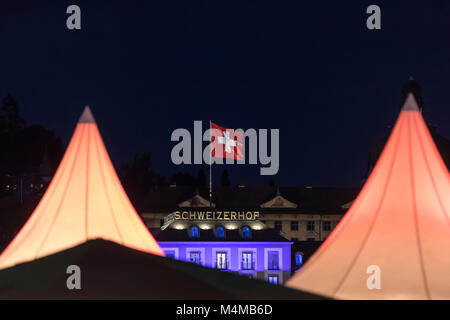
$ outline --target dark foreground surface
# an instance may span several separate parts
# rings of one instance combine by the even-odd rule
[[[31,262],[25,263],[0,271],[0,299],[184,299],[262,299],[266,300],[285,299],[321,299],[321,297],[256,280],[251,280],[237,275],[153,255],[134,250],[109,241],[99,240],[92,240],[73,248]],[[69,290],[66,284],[67,278],[71,275],[66,272],[68,265],[78,265],[81,270],[81,290]]]

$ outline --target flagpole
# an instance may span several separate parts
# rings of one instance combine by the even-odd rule
[[[210,122],[210,144],[211,148],[210,153],[209,173],[209,197],[210,207],[212,210],[212,140],[211,123],[211,119]]]

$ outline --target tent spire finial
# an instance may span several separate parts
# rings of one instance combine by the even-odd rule
[[[415,98],[414,97],[413,93],[410,92],[407,97],[403,105],[402,110],[403,111],[419,111],[419,108]]]
[[[89,106],[87,105],[84,110],[79,120],[79,123],[95,123],[95,119]]]

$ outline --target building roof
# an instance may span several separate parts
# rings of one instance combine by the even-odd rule
[[[228,272],[224,272],[190,263],[162,257],[125,247],[112,242],[101,240],[91,240],[83,244],[31,262],[21,264],[0,271],[0,299],[151,299],[176,299],[180,300],[203,299],[233,300],[240,299],[260,300],[287,299],[322,299],[319,296],[271,284],[261,280],[251,279]],[[81,290],[68,290],[66,283],[68,276],[66,270],[69,265],[78,265],[81,270]]]
[[[340,299],[450,299],[450,278],[447,273],[450,268],[450,179],[449,173],[436,147],[411,93],[407,99],[380,158],[361,192],[342,220],[319,249],[294,277],[288,281],[288,286]],[[368,281],[370,276],[377,277],[378,269],[381,273],[381,289],[368,290]]]
[[[341,207],[355,198],[359,190],[355,188],[308,187],[280,187],[279,189],[275,187],[215,187],[213,190],[213,202],[215,205],[215,210],[258,210],[263,213],[300,213],[313,214],[317,213],[328,214],[344,214],[347,209]],[[195,187],[180,186],[182,187],[163,187],[150,191],[143,202],[137,207],[141,213],[169,213],[180,209],[179,204],[194,197],[197,191]],[[297,207],[286,207],[278,206],[262,208],[261,205],[269,201],[279,194],[288,201],[295,204]],[[208,191],[200,189],[199,193],[204,199],[208,199]]]
[[[205,230],[199,230],[199,238],[191,238],[189,235],[189,228],[181,230],[170,228],[168,228],[163,231],[159,229],[151,229],[152,233],[157,241],[179,241],[200,242],[205,241],[230,242],[234,241],[257,242],[289,242],[289,240],[281,236],[280,232],[274,229],[251,230],[251,238],[243,238],[240,229],[230,230],[225,229],[225,238],[220,238],[216,237],[215,230],[211,229]]]
[[[111,162],[90,109],[87,106],[82,115],[63,158],[51,183],[38,205],[24,226],[0,256],[0,268],[4,268],[18,263],[36,259],[77,245],[90,239],[101,238],[114,241],[120,244],[144,251],[163,255],[162,251],[138,215],[122,187]]]

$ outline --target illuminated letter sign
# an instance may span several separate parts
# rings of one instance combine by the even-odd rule
[[[251,221],[259,219],[259,211],[176,211],[172,214],[171,214],[165,218],[166,221],[177,220],[195,220],[224,221]]]

